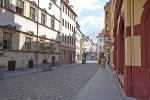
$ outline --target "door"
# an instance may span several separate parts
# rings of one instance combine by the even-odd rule
[[[29,68],[33,68],[33,60],[29,60],[28,62],[28,66]]]
[[[52,66],[55,66],[55,56],[52,56]]]
[[[8,61],[8,71],[14,71],[15,69],[15,61]]]

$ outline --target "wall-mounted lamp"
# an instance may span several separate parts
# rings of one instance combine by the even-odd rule
[[[111,38],[107,39],[107,41],[112,47],[114,44],[115,43],[111,43],[111,39],[109,39]]]

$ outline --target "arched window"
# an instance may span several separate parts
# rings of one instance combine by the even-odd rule
[[[109,14],[108,10],[107,12],[106,10],[106,18],[108,18]]]
[[[106,32],[110,31],[109,30],[109,26],[110,25],[106,24]]]

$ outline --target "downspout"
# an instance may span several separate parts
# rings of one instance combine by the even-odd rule
[[[62,63],[61,60],[62,62],[61,51],[61,37],[62,29],[61,25],[62,27],[61,23],[60,21],[59,26],[59,62],[61,62],[60,65],[61,67]],[[64,1],[60,0],[60,13],[59,18],[61,22],[62,18],[61,20],[62,17],[62,2]]]
[[[36,60],[35,64],[36,66],[35,67],[39,66],[38,65],[38,30],[39,26],[38,28],[39,20],[39,0],[38,1],[38,5],[37,18],[37,32],[36,45]]]
[[[131,54],[132,52],[131,57],[131,94],[133,97],[133,81],[134,83],[133,79],[134,81],[133,76],[133,66],[135,65],[134,62],[134,0],[131,0],[131,20],[130,18],[131,24]]]

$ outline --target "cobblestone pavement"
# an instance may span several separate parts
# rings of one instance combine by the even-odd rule
[[[0,80],[0,100],[71,100],[71,99],[74,95],[74,98],[77,94],[85,85],[99,68],[98,64],[96,63],[90,63],[86,64],[83,64],[77,65],[70,67],[66,67],[62,68],[54,69],[51,71],[42,72],[38,72],[27,74],[14,76],[10,77],[6,77],[2,80]]]

